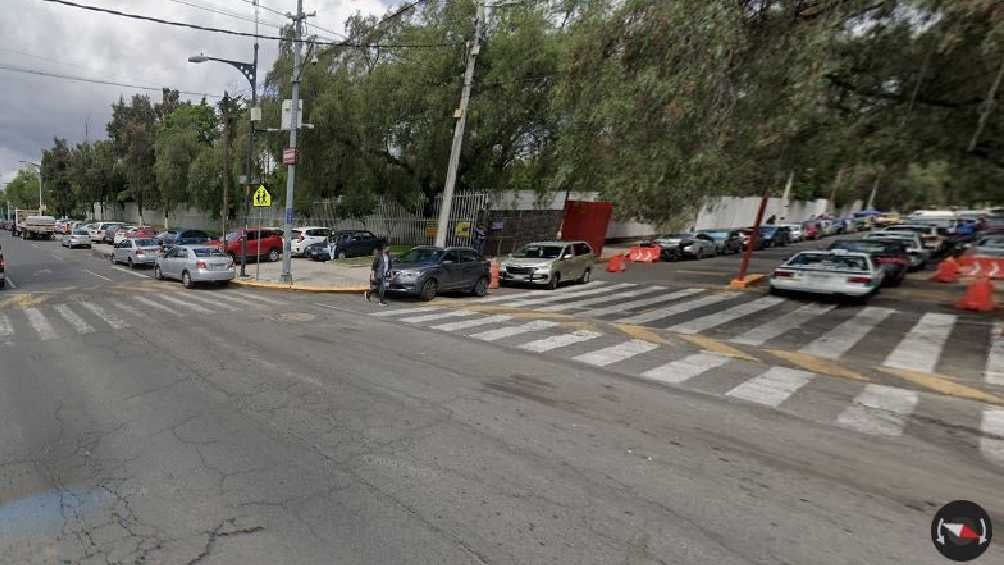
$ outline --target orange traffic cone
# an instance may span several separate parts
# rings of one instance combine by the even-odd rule
[[[989,277],[982,277],[969,285],[963,298],[957,302],[956,306],[962,309],[983,312],[989,312],[994,310],[996,306],[993,299],[994,287]]]
[[[498,258],[492,258],[490,265],[490,274],[489,289],[498,289],[500,286],[500,264]]]
[[[953,257],[948,257],[938,265],[936,273],[932,276],[930,280],[942,283],[951,283],[957,281],[960,269],[959,265]]]
[[[622,272],[627,270],[627,263],[626,259],[624,255],[615,255],[608,260],[607,267],[607,272]]]

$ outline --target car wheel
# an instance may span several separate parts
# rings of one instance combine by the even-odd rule
[[[337,257],[339,260],[343,260],[347,258],[347,253],[343,250],[339,250],[337,253]]]
[[[479,297],[485,297],[488,293],[488,279],[485,277],[481,277],[475,284],[471,292],[472,295]]]
[[[5,280],[4,278],[0,278],[0,289],[6,288],[5,287]]]
[[[549,290],[555,290],[560,284],[560,273],[554,272],[549,281],[547,286]]]
[[[578,282],[581,284],[585,284],[589,282],[591,278],[591,269],[587,267],[583,273]]]
[[[703,248],[698,248],[696,251],[695,255],[695,259],[700,261],[703,257]]]
[[[428,279],[423,285],[420,291],[419,298],[423,301],[430,301],[436,296],[438,289],[438,282],[434,279]]]
[[[132,259],[133,258],[128,258],[127,263],[128,268],[131,269],[135,269],[135,265]]]
[[[274,262],[278,261],[280,257],[280,252],[276,249],[274,248],[270,250],[268,254],[268,258],[270,262]]]
[[[182,273],[182,283],[186,289],[192,289],[195,285],[188,271],[187,270]]]
[[[114,265],[116,264],[116,261],[114,257],[114,253],[109,255],[109,260],[113,266]]]
[[[157,266],[154,267],[153,276],[156,280],[163,280],[163,276],[160,268],[158,264]]]
[[[786,296],[786,292],[771,285],[768,290],[769,294],[773,296],[782,297]]]

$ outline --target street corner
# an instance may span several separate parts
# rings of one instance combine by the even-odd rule
[[[250,288],[266,290],[309,293],[330,294],[361,294],[370,289],[368,285],[333,285],[298,283],[285,283],[274,281],[266,281],[260,280],[235,278],[230,282],[235,285]]]

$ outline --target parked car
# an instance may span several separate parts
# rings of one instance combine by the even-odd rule
[[[392,262],[392,269],[387,289],[392,292],[397,292],[415,295],[427,302],[443,291],[465,291],[477,296],[487,295],[490,270],[489,263],[479,256],[474,249],[461,247],[442,248],[427,246],[420,246],[412,249]]]
[[[113,231],[112,242],[114,245],[119,243],[128,237],[128,233],[137,229],[137,226],[129,225],[122,225]]]
[[[180,244],[174,246],[163,255],[158,257],[154,270],[154,276],[158,281],[167,278],[180,280],[186,288],[192,289],[197,283],[206,282],[221,284],[226,284],[235,277],[234,262],[227,254],[217,248],[203,245]]]
[[[850,252],[870,254],[873,262],[886,271],[882,282],[888,286],[894,286],[901,283],[912,265],[904,242],[892,240],[872,239],[842,239],[831,243],[828,249],[832,251],[839,250]]]
[[[759,239],[763,248],[778,247],[786,247],[790,242],[790,232],[786,227],[777,225],[762,225],[759,229],[760,234]]]
[[[159,243],[154,239],[139,239],[127,238],[114,245],[111,260],[112,264],[123,263],[127,264],[130,268],[134,268],[139,265],[155,265],[161,254],[161,249]]]
[[[903,222],[902,221],[900,214],[896,212],[884,212],[874,217],[873,221],[874,227],[885,227]]]
[[[1,248],[0,247],[0,290],[6,286],[5,259]]]
[[[319,226],[301,226],[291,230],[292,239],[291,246],[291,253],[293,257],[304,256],[306,249],[313,244],[320,243],[328,244],[328,239],[333,232],[330,228]]]
[[[786,228],[789,233],[789,238],[791,243],[797,243],[803,241],[803,232],[802,225],[797,223],[791,224],[780,224],[779,227]]]
[[[802,223],[802,228],[803,238],[806,240],[815,240],[819,239],[820,235],[820,231],[818,223],[814,221],[807,221]]]
[[[168,229],[158,234],[155,238],[164,249],[169,249],[177,245],[192,245],[205,244],[211,241],[211,236],[207,233],[201,230],[191,229]]]
[[[133,229],[127,231],[126,237],[130,238],[145,239],[153,239],[156,237],[157,233],[156,229],[151,226],[144,226],[137,226]]]
[[[339,259],[344,259],[349,257],[364,256],[368,256],[372,255],[375,249],[382,245],[386,245],[388,240],[384,237],[375,235],[371,232],[366,230],[339,230],[332,232],[330,239],[335,257]]]
[[[105,241],[105,236],[107,231],[112,228],[116,229],[124,223],[120,222],[98,222],[90,225],[92,226],[89,230],[89,234],[93,242],[99,243]]]
[[[876,293],[884,281],[885,271],[874,262],[869,254],[836,251],[812,251],[800,252],[775,269],[770,279],[770,291],[774,293],[792,291],[816,294],[831,294],[863,297]]]
[[[710,229],[706,230],[702,230],[698,233],[709,236],[714,242],[716,246],[716,254],[724,255],[738,253],[742,251],[744,240],[742,235],[738,230],[718,229]]]
[[[596,258],[590,245],[583,241],[554,241],[529,243],[508,255],[500,264],[500,282],[504,284],[515,283],[524,283],[536,285],[545,285],[551,289],[557,288],[562,282],[575,281],[582,283],[589,282]]]
[[[279,260],[282,256],[282,229],[276,228],[253,227],[247,229],[247,258],[258,260],[264,258],[274,262]],[[241,255],[241,238],[245,232],[243,228],[227,235],[227,242],[224,250],[236,262],[240,261]]]
[[[658,245],[664,249],[678,248],[681,252],[683,256],[688,256],[699,260],[703,258],[717,255],[717,245],[712,237],[703,233],[678,233],[658,236],[650,242],[654,245]],[[663,258],[668,260],[667,251],[663,251]]]
[[[971,256],[996,257],[1004,257],[1004,235],[993,235],[981,238],[967,248],[964,255]]]
[[[738,230],[743,238],[743,250],[747,249],[750,245],[752,240],[753,230],[752,228],[746,228]],[[756,245],[753,250],[758,251],[764,249],[764,242],[762,238],[758,237],[757,240]]]
[[[323,262],[331,260],[330,249],[329,244],[325,241],[312,244],[306,247],[303,252],[303,257],[319,262]]]
[[[125,229],[126,230],[134,226],[124,224],[113,225],[107,226],[102,236],[101,241],[107,243],[114,244],[116,236],[121,229],[124,238]]]
[[[925,249],[919,235],[913,232],[904,232],[886,231],[882,230],[877,232],[873,232],[865,235],[863,239],[872,240],[878,240],[899,242],[903,244],[907,253],[911,269],[919,269],[925,267],[931,256],[931,250]]]
[[[92,246],[90,235],[86,229],[77,228],[72,230],[70,234],[64,235],[61,241],[62,246],[72,249],[78,247],[82,247],[91,248]]]
[[[917,233],[921,238],[924,247],[931,250],[935,255],[946,251],[946,244],[949,233],[947,228],[931,224],[898,224],[900,225],[890,226],[880,231],[887,232],[910,232]]]

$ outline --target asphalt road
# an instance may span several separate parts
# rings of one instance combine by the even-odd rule
[[[971,431],[921,422],[916,433],[880,438],[733,398],[647,382],[610,366],[577,362],[569,354],[537,355],[503,339],[476,339],[398,320],[411,303],[382,310],[356,297],[257,293],[241,289],[183,291],[179,284],[146,280],[81,251],[61,250],[57,243],[14,241],[0,234],[14,288],[0,296],[0,407],[0,563],[710,563],[943,564],[929,537],[936,508],[956,498],[976,501],[1004,524],[1004,474],[968,441],[950,442]],[[1000,560],[1000,548],[992,546],[981,562]]]

